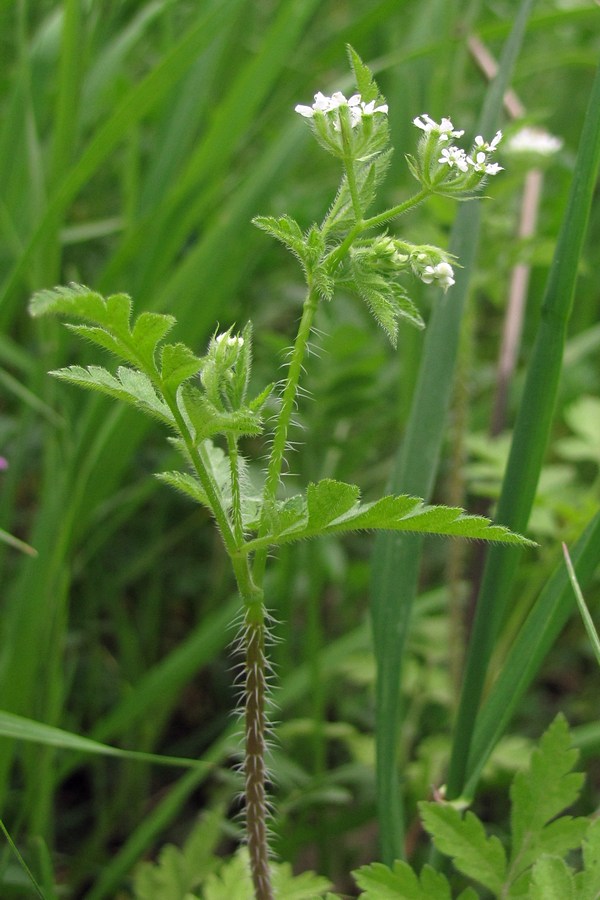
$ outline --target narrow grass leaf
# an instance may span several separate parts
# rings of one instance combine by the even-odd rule
[[[511,449],[496,513],[498,521],[510,528],[524,531],[530,514],[551,428],[567,327],[571,309],[581,253],[600,162],[600,65],[593,84],[584,125],[566,213],[562,224],[541,310],[539,324],[517,417]],[[512,548],[503,552],[491,547],[486,563],[468,652],[462,693],[457,718],[448,779],[448,797],[460,795],[465,784],[471,743],[492,646],[501,625],[520,557],[519,548]]]
[[[78,752],[97,754],[154,763],[159,765],[189,767],[195,767],[201,764],[196,760],[121,749],[107,745],[85,737],[17,715],[4,711],[0,711],[0,736],[14,740],[21,740]]]
[[[376,710],[377,800],[383,861],[389,864],[404,854],[404,834],[402,802],[397,770],[398,731],[400,723],[399,689],[401,666],[417,583],[422,539],[383,535],[376,540],[372,569],[373,574],[372,609],[374,648],[377,663]],[[459,339],[460,322],[468,291],[477,248],[481,213],[477,201],[460,206],[452,235],[450,250],[461,262],[451,294],[438,300],[427,329],[416,388],[402,448],[398,456],[391,486],[396,493],[407,492],[429,499],[435,478],[443,439],[444,424],[449,403]],[[511,33],[503,52],[497,77],[489,89],[477,130],[482,135],[494,134],[502,107],[502,98],[521,44],[532,1],[524,0],[519,6]]]
[[[0,829],[4,835],[9,845],[19,864],[26,874],[37,896],[41,898],[41,900],[46,900],[46,896],[42,890],[13,840],[3,821],[0,818]]]
[[[562,546],[570,581],[574,591],[581,616],[593,651],[599,666],[600,666],[600,639],[582,593],[567,546],[563,542]]]

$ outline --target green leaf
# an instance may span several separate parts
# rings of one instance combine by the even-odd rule
[[[416,307],[409,298],[404,288],[398,282],[391,280],[366,266],[358,255],[350,256],[351,280],[346,284],[358,294],[367,304],[372,314],[381,327],[385,330],[393,346],[396,346],[398,325],[398,319],[404,319],[420,329],[424,328],[424,322]]]
[[[247,543],[245,547],[246,552],[262,547],[313,537],[320,534],[332,534],[358,530],[377,529],[456,536],[518,544],[532,544],[527,539],[491,522],[483,517],[466,515],[462,509],[439,506],[425,506],[418,498],[402,495],[385,497],[373,503],[359,504],[359,487],[332,480],[326,479],[308,486],[306,502],[300,495],[277,505],[270,515],[268,533]]]
[[[533,869],[531,882],[528,896],[530,900],[581,900],[580,895],[575,892],[573,873],[561,857],[545,855],[538,859]]]
[[[248,406],[243,406],[236,410],[229,412],[221,411],[214,406],[202,391],[193,386],[185,384],[179,394],[177,400],[180,409],[192,427],[196,443],[218,434],[261,435],[263,430],[261,415]]]
[[[488,837],[481,822],[475,814],[468,810],[464,816],[452,805],[429,802],[421,802],[419,806],[424,826],[431,835],[437,848],[444,854],[453,858],[455,867],[495,893],[499,893],[505,881],[506,869],[506,856],[504,848],[498,838],[494,836]]]
[[[307,498],[308,528],[317,531],[321,531],[334,520],[349,510],[355,508],[360,496],[360,490],[357,486],[327,479],[314,484],[309,484],[307,491]]]
[[[350,64],[353,71],[358,92],[364,102],[369,102],[381,98],[380,92],[371,72],[361,59],[349,43],[346,47]]]
[[[71,366],[66,368],[49,372],[53,376],[84,388],[93,390],[123,401],[141,410],[150,414],[169,426],[174,426],[174,420],[171,412],[166,404],[158,396],[148,376],[138,370],[121,367],[117,369],[117,377],[113,376],[108,370],[98,366],[90,366],[86,368],[78,366]]]
[[[364,900],[451,900],[450,886],[445,876],[426,865],[419,878],[405,861],[395,861],[392,870],[380,862],[361,867],[352,874],[357,884],[364,892],[359,896]]]
[[[136,320],[131,333],[131,340],[139,357],[147,368],[153,369],[154,365],[154,352],[157,345],[171,329],[175,321],[173,317],[147,311],[141,313]]]
[[[199,504],[211,508],[209,501],[199,480],[190,474],[177,471],[170,471],[166,472],[156,473],[156,478],[172,487],[176,490],[186,495]]]
[[[176,321],[173,316],[149,312],[141,313],[131,331],[130,324],[132,305],[131,298],[125,294],[112,295],[106,298],[82,285],[72,284],[67,287],[63,286],[37,292],[30,301],[30,311],[32,315],[58,314],[85,320],[89,326],[68,325],[71,330],[101,346],[132,364],[138,366],[151,374],[155,373],[154,353],[157,345],[171,329]]]
[[[170,844],[165,845],[161,850],[156,862],[143,862],[137,868],[134,875],[133,884],[135,900],[178,900],[193,896],[189,892],[209,876],[218,864],[218,858],[215,854],[216,846],[222,834],[224,816],[222,807],[218,806],[206,812],[191,832],[182,850]]]
[[[206,765],[196,760],[122,749],[52,726],[0,709],[0,737],[12,740],[25,741],[58,748],[79,753],[102,755],[146,762],[162,765],[189,768]]]
[[[203,360],[196,356],[189,347],[182,343],[166,344],[161,349],[161,378],[166,388],[174,392],[182,383],[199,372],[203,364]]]
[[[583,856],[584,870],[575,876],[576,888],[576,897],[580,900],[597,900],[600,895],[600,819],[595,819],[590,825],[583,846]]]
[[[264,216],[256,216],[252,219],[252,223],[257,227],[281,242],[299,258],[303,263],[307,254],[307,248],[305,239],[299,224],[287,214],[280,217]]]
[[[244,848],[239,851],[221,867],[218,873],[210,875],[203,885],[202,896],[203,900],[253,900],[254,896],[250,875],[247,850]],[[272,881],[275,896],[280,900],[317,900],[325,894],[331,886],[328,880],[311,872],[305,872],[298,876],[294,876],[289,864],[276,864],[271,864]]]
[[[290,863],[280,863],[273,866],[272,880],[274,893],[276,897],[282,900],[315,900],[320,897],[332,887],[328,879],[318,875],[311,871],[306,871],[294,877]]]
[[[511,815],[512,845],[511,866],[516,866],[516,875],[530,866],[541,853],[548,852],[560,855],[579,845],[587,827],[586,821],[565,817],[550,825],[546,824],[575,801],[583,783],[583,774],[571,772],[579,753],[572,748],[567,723],[563,716],[559,715],[541,738],[539,749],[534,749],[528,771],[517,773],[511,789],[512,810]]]

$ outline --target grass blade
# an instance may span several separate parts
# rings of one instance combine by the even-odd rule
[[[375,651],[378,669],[376,726],[378,810],[383,860],[388,865],[403,855],[403,816],[398,781],[396,753],[400,713],[398,688],[403,655],[417,583],[421,545],[420,538],[402,538],[386,534],[377,538],[373,561],[372,615]],[[460,208],[453,231],[450,252],[459,256],[461,264],[451,296],[439,300],[427,329],[417,384],[404,443],[392,480],[393,493],[413,493],[426,499],[430,496],[438,464],[458,347],[460,322],[475,261],[481,214],[478,203],[467,203]],[[504,49],[497,78],[490,86],[477,130],[481,135],[493,134],[501,111],[503,95],[522,40],[532,0],[523,0],[511,34]]]
[[[581,616],[595,656],[598,663],[600,666],[600,639],[582,593],[569,553],[567,546],[563,542],[562,546],[570,581],[574,591]]]
[[[497,522],[517,530],[525,530],[533,502],[550,432],[568,322],[570,315],[578,267],[600,161],[600,66],[593,84],[568,203],[549,276],[538,329],[515,427],[514,435],[496,515]],[[502,621],[521,554],[520,550],[491,548],[488,554],[468,652],[461,700],[458,713],[448,781],[448,795],[450,799],[460,794],[464,785],[472,737],[491,650]]]

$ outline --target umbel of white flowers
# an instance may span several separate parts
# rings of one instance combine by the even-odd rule
[[[388,115],[388,104],[382,104],[376,107],[374,99],[366,104],[361,98],[361,93],[354,94],[348,99],[340,92],[335,92],[330,98],[319,91],[314,96],[315,101],[312,106],[296,105],[295,111],[306,118],[313,118],[316,113],[328,113],[335,110],[339,110],[341,106],[347,106],[349,110],[351,127],[356,127],[364,116],[371,116],[377,113]],[[335,130],[340,130],[339,118],[335,117],[333,125]]]

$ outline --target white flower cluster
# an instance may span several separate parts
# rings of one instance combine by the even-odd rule
[[[425,113],[413,120],[413,124],[423,130],[426,134],[433,133],[437,136],[439,141],[447,141],[451,137],[462,137],[465,130],[455,130],[452,121],[447,118],[442,118],[440,125],[431,119],[428,114]]]
[[[451,169],[455,167],[464,174],[471,171],[481,174],[494,175],[503,169],[496,163],[489,163],[488,158],[496,149],[502,137],[502,132],[498,131],[492,141],[488,143],[479,134],[475,139],[474,146],[470,156],[463,149],[453,145],[442,149],[438,164],[446,165]],[[453,137],[460,137],[464,134],[464,130],[455,130],[453,124],[450,119],[443,117],[439,125],[426,114],[413,119],[413,124],[422,130],[428,135],[434,135],[439,142],[447,142]]]
[[[452,266],[446,262],[441,262],[434,266],[430,265],[425,266],[420,276],[422,281],[426,284],[436,283],[440,287],[446,292],[450,286],[455,285],[454,272]]]
[[[295,111],[305,118],[313,118],[316,113],[328,113],[345,105],[349,108],[351,127],[356,127],[364,116],[370,116],[375,113],[388,114],[388,104],[383,104],[375,107],[375,100],[365,103],[359,94],[352,95],[348,100],[339,90],[329,97],[319,92],[315,96],[315,101],[312,106],[296,105]],[[339,119],[333,123],[335,130],[339,130]]]
[[[561,139],[540,128],[536,128],[529,126],[525,126],[515,133],[508,139],[506,148],[509,152],[529,154],[536,154],[545,157],[551,156],[556,153],[562,148],[563,142]]]

